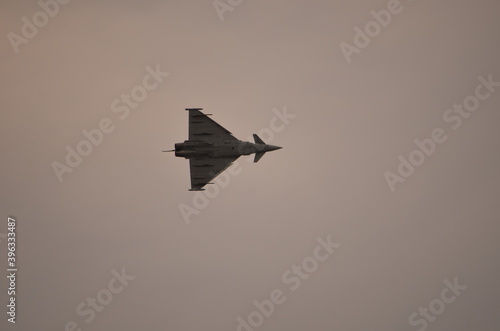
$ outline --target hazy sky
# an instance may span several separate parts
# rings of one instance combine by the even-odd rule
[[[41,1],[3,1],[0,5],[1,48],[1,183],[0,263],[3,276],[0,282],[0,330],[285,330],[289,331],[378,330],[498,330],[500,323],[500,176],[500,82],[500,4],[496,0],[286,1],[153,1],[71,1],[65,5]],[[252,156],[239,158],[227,185],[216,184],[204,193],[189,192],[189,161],[160,151],[187,139],[187,107],[200,107],[241,140],[254,134],[283,149],[269,153],[254,165]],[[7,322],[7,216],[17,220],[16,325]]]

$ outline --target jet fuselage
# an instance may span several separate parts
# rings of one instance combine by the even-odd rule
[[[238,140],[217,140],[216,139],[209,141],[203,141],[187,140],[182,143],[175,143],[175,156],[179,157],[183,157],[187,159],[203,157],[229,157],[245,155],[249,155],[255,153],[263,153],[268,151],[272,151],[282,148],[277,146],[264,144],[246,142]]]

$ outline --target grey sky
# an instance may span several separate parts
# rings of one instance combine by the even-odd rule
[[[65,330],[66,323],[75,322],[83,330],[237,330],[239,316],[245,320],[257,309],[253,302],[269,300],[272,290],[280,290],[286,298],[255,330],[424,330],[420,308],[445,309],[425,325],[427,330],[496,330],[500,324],[499,244],[500,188],[499,165],[500,87],[479,87],[483,100],[475,96],[482,77],[500,83],[500,6],[497,1],[400,1],[400,12],[348,61],[340,48],[342,42],[355,46],[355,26],[363,30],[374,18],[370,11],[385,10],[391,1],[233,1],[233,10],[218,15],[212,1],[72,1],[59,7],[59,11],[16,51],[8,37],[9,32],[22,36],[23,16],[30,21],[41,8],[37,2],[2,2],[0,13],[1,41],[0,46],[2,118],[0,122],[2,235],[7,233],[7,216],[16,217],[18,262],[17,325],[6,321],[7,279],[0,280],[0,330]],[[243,157],[238,160],[239,173],[202,208],[197,208],[189,188],[189,162],[162,151],[187,138],[187,107],[200,107],[241,140],[270,127],[276,112],[294,115],[280,130],[274,130],[272,143],[285,148],[267,154],[255,165]],[[66,164],[67,146],[74,149],[107,117],[114,129],[59,182],[52,163]],[[328,238],[341,245],[314,269],[295,291],[281,277],[314,254],[319,241]],[[398,173],[399,157],[419,156],[415,140],[426,141],[437,127],[447,137],[406,179]],[[126,106],[121,96],[138,90],[151,70],[165,72],[146,96],[124,119],[111,106]],[[124,285],[88,324],[76,308],[101,292],[101,299],[119,284]],[[454,130],[457,113],[443,114],[472,95],[478,100],[477,109]],[[443,304],[442,290],[456,279],[467,288],[452,302]],[[0,234],[0,264],[6,274],[7,239]],[[401,178],[393,193],[384,175],[388,171]],[[185,206],[196,209],[188,225],[179,208]],[[112,281],[122,270],[135,279]],[[411,314],[417,314],[418,327],[409,323]]]

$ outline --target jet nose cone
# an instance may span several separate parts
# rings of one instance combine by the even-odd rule
[[[267,145],[267,147],[268,151],[272,151],[277,150],[283,148],[279,146],[269,145]]]

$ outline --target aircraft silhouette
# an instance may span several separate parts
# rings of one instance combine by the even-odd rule
[[[266,152],[280,149],[283,147],[265,144],[264,141],[255,134],[253,134],[255,143],[247,142],[239,140],[232,135],[229,131],[207,116],[212,114],[205,114],[201,112],[202,108],[185,108],[189,113],[189,139],[181,143],[175,143],[175,150],[163,151],[166,152],[175,152],[175,157],[183,157],[190,160],[191,191],[202,191],[204,186],[221,173],[242,155],[249,155],[255,153],[254,163],[260,160]]]

